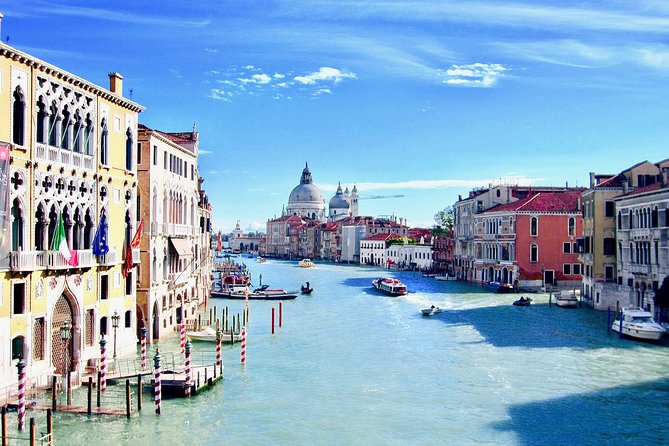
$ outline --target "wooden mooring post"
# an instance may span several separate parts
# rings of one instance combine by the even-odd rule
[[[89,378],[88,382],[87,403],[87,414],[89,418],[92,416],[92,397],[93,383],[93,379],[90,375]]]
[[[30,441],[30,446],[36,446],[36,428],[35,421],[34,417],[31,417],[29,421]]]
[[[126,398],[126,417],[129,418],[131,417],[131,408],[130,387],[130,380],[126,378],[125,394]]]
[[[52,411],[56,412],[57,398],[57,378],[54,374],[52,377],[52,381],[51,385],[52,389]]]
[[[1,414],[2,436],[2,446],[6,446],[8,445],[7,436],[7,410],[6,406],[3,406],[1,410]]]
[[[53,439],[53,418],[52,411],[51,409],[47,409],[47,414],[46,418],[47,426],[47,433],[49,437],[49,445],[53,445],[54,444]]]
[[[96,387],[97,395],[97,399],[96,404],[97,402],[97,407],[101,407],[101,371],[98,371],[97,376],[97,389]]]
[[[137,402],[138,406],[137,405],[138,412],[141,412],[142,408],[142,394],[143,388],[142,390],[143,385],[142,380],[142,375],[138,373],[137,378],[137,389],[138,397],[137,395],[138,403]]]

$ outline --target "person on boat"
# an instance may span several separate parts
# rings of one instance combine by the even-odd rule
[[[522,297],[518,300],[521,302],[526,302],[527,300],[524,296],[520,296]]]

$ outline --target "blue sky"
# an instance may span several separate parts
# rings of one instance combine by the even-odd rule
[[[214,207],[214,227],[229,231],[239,219],[243,228],[264,228],[264,221],[279,214],[307,161],[326,201],[333,195],[338,181],[350,187],[356,183],[362,196],[404,194],[404,198],[362,199],[359,212],[366,215],[398,215],[413,225],[431,225],[434,214],[474,187],[498,181],[543,185],[587,185],[589,172],[616,173],[644,159],[654,162],[669,158],[669,2],[660,0],[532,1],[309,0],[125,1],[118,2],[5,0],[0,6],[3,13],[2,38],[9,36],[9,44],[107,88],[107,72],[116,70],[124,76],[124,94],[146,107],[139,121],[163,131],[187,131],[195,122],[200,133],[200,170]]]

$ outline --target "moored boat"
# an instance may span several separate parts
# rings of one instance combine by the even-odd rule
[[[298,296],[296,292],[288,292],[284,290],[264,290],[260,291],[248,292],[248,300],[287,300],[294,299]],[[241,292],[240,291],[222,292],[213,291],[209,294],[213,298],[222,298],[242,300],[247,299],[247,294],[245,291]]]
[[[434,278],[438,281],[451,281],[456,280],[456,278],[455,276],[445,275],[435,275]]]
[[[612,330],[627,336],[640,339],[657,341],[668,331],[654,320],[651,313],[640,308],[634,307],[623,307],[621,312],[617,315],[611,326]]]
[[[190,331],[186,332],[186,336],[192,341],[215,342],[216,340],[216,330],[210,327],[205,327],[198,331]],[[237,332],[221,332],[221,342],[226,343],[233,343],[241,341],[241,333]]]
[[[391,296],[399,296],[406,295],[408,292],[407,287],[400,280],[392,278],[380,278],[372,281],[373,286],[378,290],[383,292]]]
[[[531,303],[532,299],[530,298],[526,298],[523,296],[521,296],[521,298],[513,302],[513,305],[516,306],[529,306]]]
[[[575,293],[571,292],[567,290],[564,290],[555,296],[556,304],[561,307],[574,308],[578,306],[579,302],[578,298]]]
[[[494,292],[499,293],[510,293],[515,291],[515,290],[512,284],[507,283],[493,282],[489,282],[486,286],[488,289]]]

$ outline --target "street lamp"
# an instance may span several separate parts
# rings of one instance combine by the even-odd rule
[[[69,349],[68,342],[71,335],[71,325],[69,320],[65,320],[60,327],[60,336],[63,341],[65,349],[65,353],[64,374],[69,370],[68,363],[68,351]]]
[[[116,351],[117,329],[119,325],[120,316],[118,314],[116,309],[114,313],[111,317],[112,321],[112,326],[114,329],[114,345],[113,358],[115,362],[117,355]]]

